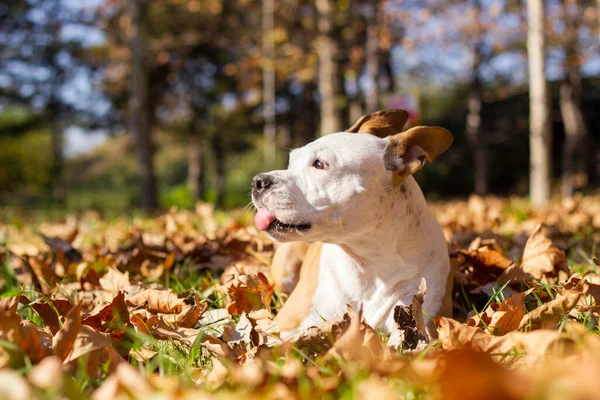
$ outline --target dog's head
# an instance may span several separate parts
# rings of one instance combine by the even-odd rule
[[[278,241],[309,241],[339,242],[349,235],[356,235],[371,223],[374,217],[374,210],[378,210],[385,198],[395,194],[402,181],[449,148],[452,142],[452,135],[444,128],[418,126],[401,133],[409,114],[403,110],[385,110],[364,116],[349,130],[325,136],[291,152],[288,169],[259,174],[253,178],[252,200],[258,211],[255,220],[256,226]]]

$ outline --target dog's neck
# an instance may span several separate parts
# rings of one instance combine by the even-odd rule
[[[416,182],[412,177],[408,177],[402,184],[394,188],[384,196],[381,208],[383,214],[377,216],[370,230],[361,231],[359,235],[347,238],[336,244],[355,262],[349,263],[348,268],[358,269],[358,273],[363,273],[389,281],[398,281],[411,279],[419,275],[423,267],[424,258],[430,256],[427,251],[423,251],[423,245],[437,239],[431,229],[437,225],[434,217],[427,205],[421,190]],[[339,263],[336,267],[345,264]]]

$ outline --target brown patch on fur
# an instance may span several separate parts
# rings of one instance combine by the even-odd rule
[[[312,300],[317,289],[319,272],[321,251],[323,243],[317,242],[310,245],[306,254],[300,273],[300,278],[298,284],[287,301],[277,315],[275,319],[282,331],[292,330],[297,328],[308,315],[312,307]]]
[[[350,128],[345,132],[356,133],[365,133],[374,135],[381,138],[396,134],[402,130],[408,119],[408,112],[400,109],[391,109],[387,110],[382,110],[362,117]]]
[[[277,246],[271,265],[271,275],[276,289],[283,293],[290,294],[293,290],[298,282],[301,268],[310,244],[303,242],[291,242],[289,243],[283,243]]]

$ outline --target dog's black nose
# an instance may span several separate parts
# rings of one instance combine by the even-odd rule
[[[267,174],[259,174],[253,177],[253,186],[256,192],[260,193],[265,190],[270,186],[272,185],[273,181],[272,177]]]

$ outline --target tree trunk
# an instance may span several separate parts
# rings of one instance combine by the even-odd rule
[[[358,91],[357,94],[349,99],[349,118],[348,125],[349,127],[353,125],[362,117],[363,113],[361,101]]]
[[[148,13],[148,0],[129,0],[129,8],[131,16],[131,33],[130,44],[131,58],[129,111],[130,129],[135,138],[139,165],[140,207],[147,210],[157,209],[158,205],[158,193],[153,164],[153,151],[151,133],[151,123],[152,109],[150,95],[150,83],[146,60],[147,51]]]
[[[316,138],[317,134],[317,120],[318,110],[314,95],[315,89],[315,84],[312,80],[304,84],[303,95],[302,119],[303,123],[300,138],[300,143],[295,144],[298,146],[304,146]]]
[[[569,8],[564,0],[563,4],[565,15],[565,60],[566,76],[560,87],[560,109],[565,131],[565,144],[563,148],[563,164],[561,193],[563,198],[572,198],[575,189],[574,174],[579,173],[585,174],[587,154],[585,140],[587,135],[584,117],[581,108],[581,100],[582,90],[578,59],[579,51],[578,31],[576,18],[578,18],[580,10],[576,2],[572,4],[576,9]]]
[[[471,83],[470,92],[468,102],[468,112],[466,124],[467,138],[473,154],[474,176],[474,189],[477,194],[483,196],[488,193],[488,176],[487,147],[485,140],[482,136],[481,125],[482,93],[482,88],[480,80],[477,76]]]
[[[317,55],[319,60],[318,73],[318,81],[320,97],[320,115],[321,119],[320,130],[321,136],[332,133],[341,131],[342,129],[340,114],[336,104],[336,100],[340,94],[338,56],[339,58],[339,47],[334,35],[333,19],[335,3],[331,0],[316,0],[317,18],[317,28],[318,34],[316,42]]]
[[[378,88],[379,56],[379,40],[378,36],[377,5],[377,0],[369,0],[366,10],[366,20],[367,26],[366,31],[365,56],[367,84],[365,95],[366,113],[371,113],[378,110],[378,97],[379,93]]]
[[[292,118],[288,112],[288,114],[285,119],[278,127],[277,138],[277,143],[280,150],[276,165],[277,168],[287,168],[289,152],[291,148],[292,136],[292,130],[293,122]]]
[[[189,135],[189,150],[188,179],[188,184],[195,201],[204,201],[204,173],[202,151],[202,141],[199,135],[193,133]]]
[[[477,43],[473,52],[473,60],[472,77],[470,85],[468,103],[468,112],[466,122],[466,136],[472,151],[473,156],[474,174],[474,187],[475,193],[482,196],[488,194],[488,176],[487,153],[487,144],[482,136],[481,125],[481,113],[483,101],[483,90],[480,78],[481,54],[481,43]]]
[[[276,145],[276,116],[275,103],[276,99],[275,92],[275,74],[274,65],[275,53],[273,37],[274,23],[274,0],[263,0],[262,5],[262,30],[263,52],[263,87],[264,139],[264,168],[268,170],[275,168],[277,146]]]
[[[529,69],[530,122],[530,194],[532,203],[537,206],[545,205],[549,201],[551,192],[551,164],[552,134],[550,116],[550,99],[545,75],[544,36],[544,15],[543,0],[529,0],[527,4],[528,12],[528,33],[527,42]]]
[[[211,138],[211,145],[214,156],[214,176],[213,183],[216,197],[215,198],[215,206],[218,208],[222,208],[224,204],[225,190],[225,185],[226,155],[223,141],[217,134],[213,134]]]

